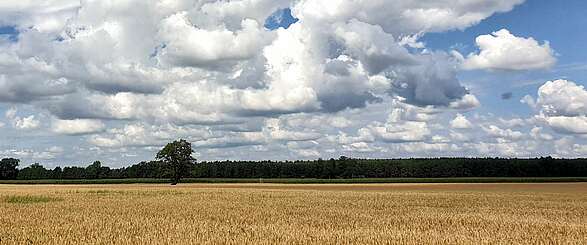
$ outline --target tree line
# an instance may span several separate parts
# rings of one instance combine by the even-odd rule
[[[47,169],[39,163],[35,163],[22,169],[18,169],[20,159],[10,158],[5,158],[0,161],[0,180],[12,180],[16,179],[23,180],[50,179],[112,179],[135,178],[170,178],[172,185],[177,184],[181,178],[190,176],[190,173],[196,164],[196,159],[192,157],[193,150],[190,143],[185,140],[182,139],[169,143],[156,154],[156,161],[144,162],[127,167],[115,169],[102,165],[101,161],[96,161],[86,167],[56,167],[53,169]]]
[[[131,166],[119,168],[110,168],[97,161],[85,167],[56,167],[52,169],[48,169],[37,163],[18,170],[19,160],[11,158],[1,159],[0,164],[0,179],[20,179],[24,180],[45,179],[112,179],[135,178],[169,178],[176,184],[180,178],[320,178],[324,179],[343,178],[402,178],[467,177],[587,177],[587,159],[557,159],[550,157],[545,157],[529,159],[485,158],[431,158],[397,159],[361,159],[342,157],[336,159],[304,161],[208,161],[198,162],[185,152],[188,148],[184,148],[183,158],[172,155],[179,152],[172,148],[159,152],[157,160],[140,162]]]

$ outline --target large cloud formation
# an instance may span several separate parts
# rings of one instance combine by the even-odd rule
[[[392,3],[387,1],[276,1],[262,0],[216,1],[69,1],[61,0],[38,6],[26,1],[2,10],[18,17],[2,20],[4,24],[14,25],[20,32],[17,43],[3,43],[0,70],[0,102],[38,102],[60,119],[144,119],[177,123],[225,122],[230,117],[269,115],[317,111],[336,112],[344,109],[365,107],[367,103],[377,103],[383,95],[402,96],[408,104],[446,106],[463,98],[468,92],[456,78],[456,60],[444,53],[409,51],[403,38],[424,33],[466,28],[496,12],[509,10],[522,1],[471,1],[459,3],[401,1]],[[263,27],[265,19],[277,10],[289,6],[300,21],[287,29],[271,31]],[[36,16],[40,13],[48,15],[39,20]]]
[[[89,146],[78,151],[112,151],[135,147],[151,152],[159,146],[178,137],[189,139],[196,149],[213,153],[214,157],[249,158],[249,153],[233,149],[243,147],[271,158],[317,157],[325,153],[337,154],[343,152],[378,153],[400,152],[409,154],[421,149],[430,154],[454,151],[514,154],[528,145],[514,145],[528,137],[503,125],[481,125],[481,130],[470,130],[483,121],[463,113],[481,104],[459,80],[457,74],[462,67],[490,69],[534,69],[550,67],[553,63],[553,51],[532,39],[515,37],[505,30],[477,39],[481,52],[464,58],[446,52],[427,49],[419,40],[426,33],[465,29],[496,13],[509,11],[524,0],[415,1],[355,0],[237,0],[225,1],[203,0],[81,0],[51,0],[41,4],[31,1],[0,3],[0,25],[13,27],[19,33],[14,40],[0,40],[0,103],[26,109],[27,115],[10,112],[7,123],[31,131],[43,128],[55,135],[82,136]],[[286,28],[268,29],[264,23],[282,9],[290,9],[297,21]],[[511,59],[496,51],[525,46],[517,51],[533,53],[537,56],[518,55],[532,60]],[[546,117],[565,116],[580,120],[584,114],[571,114],[561,108],[555,114],[544,110]],[[494,141],[473,145],[471,140],[484,133]],[[542,107],[557,102],[539,98],[537,105]],[[451,127],[439,132],[442,120]],[[548,135],[536,128],[533,136]],[[41,124],[38,118],[49,119]]]
[[[534,103],[539,111],[538,118],[544,121],[556,131],[567,134],[578,134],[587,135],[587,90],[582,86],[570,81],[564,80],[550,81],[541,86],[538,91],[538,98]]]

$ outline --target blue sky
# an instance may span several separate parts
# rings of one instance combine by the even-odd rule
[[[587,26],[585,14],[587,7],[587,1],[573,0],[561,2],[555,1],[534,0],[528,1],[509,12],[496,14],[484,20],[478,24],[462,31],[458,30],[442,33],[430,33],[423,37],[422,41],[426,43],[429,48],[445,50],[453,48],[457,44],[462,47],[462,51],[467,53],[476,51],[474,40],[477,36],[482,35],[505,28],[519,36],[532,37],[541,41],[549,41],[552,48],[556,51],[558,62],[556,66],[550,70],[523,72],[500,72],[496,73],[478,72],[468,72],[461,75],[463,79],[476,82],[482,89],[480,97],[484,105],[483,109],[496,114],[503,114],[507,116],[530,113],[527,106],[518,102],[522,97],[528,94],[534,94],[538,88],[546,81],[564,78],[574,81],[579,84],[584,85],[587,80],[587,32],[577,31]],[[507,92],[513,92],[513,98],[506,101],[500,99],[500,95]]]
[[[587,2],[578,0],[567,1],[563,4],[553,1],[534,0],[525,3],[506,13],[498,13],[469,28],[439,33],[429,33],[420,39],[428,48],[438,50],[447,50],[456,49],[461,52],[467,53],[476,52],[477,48],[474,41],[477,36],[482,35],[505,28],[518,35],[534,38],[541,41],[550,41],[552,48],[557,52],[558,64],[552,70],[524,72],[505,72],[491,73],[480,71],[461,73],[462,79],[470,81],[481,87],[480,97],[484,103],[484,109],[488,112],[510,116],[530,113],[527,106],[518,102],[522,97],[536,91],[545,81],[554,80],[558,78],[567,78],[583,85],[582,81],[587,81],[587,41],[587,32],[576,31],[587,25],[587,19],[584,11],[587,7]],[[291,13],[291,9],[287,8],[275,12],[266,22],[265,27],[274,30],[278,28],[287,28],[292,24],[298,21]],[[505,100],[500,97],[505,93],[512,93],[512,98]],[[494,86],[497,81],[500,86]],[[561,21],[566,19],[574,21]],[[504,111],[505,106],[508,110]]]
[[[226,11],[232,1],[207,3],[199,7],[188,3],[168,6],[139,2],[132,11],[125,5],[80,2],[76,0],[50,0],[46,6],[26,5],[0,5],[0,88],[0,157],[19,157],[26,163],[41,162],[48,166],[81,164],[98,159],[114,167],[151,159],[163,144],[177,138],[185,138],[192,142],[199,159],[307,159],[346,156],[387,158],[408,157],[468,156],[536,157],[546,155],[561,157],[587,157],[587,92],[583,87],[587,81],[587,33],[581,31],[587,24],[585,1],[493,0],[478,3],[422,4],[406,0],[402,3],[341,1],[325,2],[313,0],[260,2],[234,12]],[[150,22],[139,21],[147,11]],[[418,11],[429,11],[423,16],[417,15]]]
[[[269,16],[265,22],[265,27],[271,30],[274,30],[279,28],[283,28],[287,29],[288,28],[293,24],[300,20],[292,16],[291,9],[289,8],[283,8],[285,9],[280,9],[275,12],[270,16]]]
[[[0,27],[0,35],[1,37],[11,41],[14,42],[18,41],[17,40],[18,34],[19,33],[18,30],[14,29],[16,28],[12,26],[4,26]]]

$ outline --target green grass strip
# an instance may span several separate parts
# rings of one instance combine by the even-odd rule
[[[470,178],[465,178],[364,178],[342,179],[324,179],[302,178],[273,178],[269,179],[259,178],[240,179],[236,178],[194,178],[182,179],[181,183],[269,183],[292,184],[348,184],[371,183],[541,183],[564,182],[587,182],[587,177],[526,177],[522,178],[504,177],[494,177]],[[49,179],[47,180],[0,180],[0,184],[138,184],[161,183],[169,183],[169,179],[66,179],[53,180]]]
[[[59,198],[52,197],[46,196],[30,196],[26,195],[28,196],[8,196],[4,198],[4,201],[8,203],[17,204],[24,204],[41,203],[52,202],[56,201],[60,201],[63,199]]]

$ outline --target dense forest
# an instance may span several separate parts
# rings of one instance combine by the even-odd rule
[[[303,161],[236,161],[192,162],[183,177],[190,178],[320,178],[324,179],[343,178],[404,178],[467,177],[587,177],[587,159],[557,159],[549,157],[530,159],[480,158],[445,158],[423,159],[360,159],[348,158],[343,156],[338,159]],[[86,167],[56,167],[52,169],[48,169],[37,163],[18,169],[20,160],[11,158],[7,158],[0,161],[0,179],[20,179],[24,180],[45,179],[112,179],[135,178],[169,178],[170,174],[167,170],[164,163],[160,161],[141,162],[132,166],[120,168],[110,168],[97,161]]]

